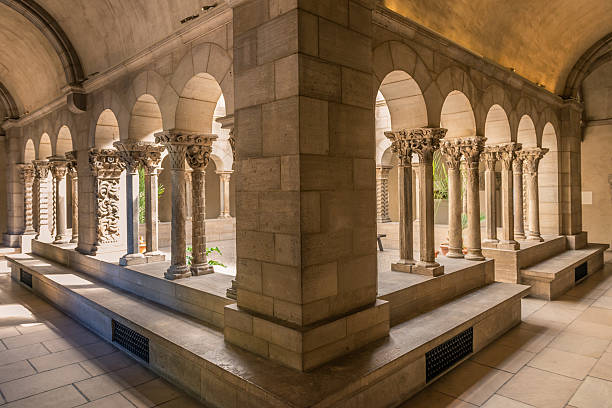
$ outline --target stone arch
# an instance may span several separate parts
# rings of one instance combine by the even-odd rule
[[[22,160],[23,163],[29,163],[37,158],[37,150],[35,146],[33,139],[29,137],[25,139],[25,142],[23,147]]]
[[[439,101],[439,105],[437,104],[430,109],[435,110],[436,114],[435,121],[437,127],[441,122],[441,118],[443,106],[447,101],[449,95],[455,91],[459,91],[464,95],[468,102],[474,118],[474,134],[476,131],[476,119],[475,112],[473,108],[474,102],[478,100],[476,88],[468,74],[458,67],[454,66],[446,69],[437,76],[435,81],[442,97]],[[429,118],[431,123],[433,118]],[[429,105],[431,101],[427,101]]]
[[[232,170],[233,164],[233,154],[231,146],[229,142],[230,133],[230,129],[223,129],[221,123],[218,122],[217,119],[227,116],[227,112],[226,108],[224,95],[222,94],[219,99],[213,114],[212,133],[217,135],[218,139],[213,142],[213,151],[217,157],[221,160],[223,166],[217,168],[220,171],[227,171]]]
[[[490,108],[486,116],[484,136],[487,138],[486,143],[487,145],[500,143],[511,142],[512,136],[509,119],[504,108],[498,104],[494,104]]]
[[[390,142],[384,134],[384,132],[392,129],[390,112],[383,94],[379,90],[377,96],[375,108],[375,131],[376,151],[376,155],[375,159],[377,164],[383,164],[383,158],[385,154],[392,155],[390,151]],[[390,156],[386,162],[390,163]]]
[[[140,98],[144,95],[148,95],[154,98],[161,113],[162,119],[169,116],[171,112],[164,112],[170,108],[175,109],[175,106],[162,106],[160,102],[164,96],[164,92],[168,86],[168,84],[164,78],[154,71],[147,70],[139,73],[131,80],[130,87],[126,93],[125,102],[125,106],[130,107],[130,115],[133,111],[135,106]],[[128,137],[132,138],[130,133],[128,130]]]
[[[71,142],[73,150],[78,149],[76,135],[72,133],[77,128],[74,121],[72,116],[68,110],[62,110],[55,115],[55,119],[53,122],[53,134],[58,135],[58,138],[60,132],[62,128],[67,127],[70,133],[71,138]]]
[[[493,106],[497,105],[502,108],[510,125],[510,120],[508,116],[513,110],[513,107],[510,96],[504,88],[494,83],[486,88],[480,101],[476,105],[475,110],[479,112],[476,116],[476,121],[477,131],[486,133],[486,126],[488,114]]]
[[[468,98],[462,91],[456,90],[451,90],[448,94],[442,106],[440,114],[440,126],[448,130],[446,138],[453,138],[468,137],[476,135],[476,122],[472,106]]]
[[[535,125],[530,115],[525,114],[520,119],[517,131],[516,141],[522,144],[523,147],[538,147],[538,140],[536,132]]]
[[[55,146],[55,155],[64,156],[68,152],[73,150],[73,143],[72,136],[70,130],[67,125],[63,125],[59,130],[57,134],[57,140]]]
[[[159,131],[163,130],[163,121],[161,112],[157,101],[153,95],[145,93],[138,97],[133,105],[131,112],[128,130],[128,138],[131,140],[146,141],[153,142],[155,138],[154,134]]]
[[[99,147],[99,143],[96,139],[97,127],[101,116],[105,111],[109,111],[113,114],[114,118],[117,123],[117,134],[122,137],[127,137],[130,117],[129,111],[125,108],[119,96],[111,90],[105,90],[100,93],[92,97],[94,104],[91,111],[89,133],[88,147]]]
[[[558,135],[555,128],[551,122],[547,122],[543,128],[541,140],[541,146],[549,150],[540,161],[538,172],[539,205],[540,209],[540,222],[542,234],[559,235],[561,232],[561,186],[559,169],[560,157]]]
[[[52,156],[53,152],[50,136],[46,132],[41,135],[39,141],[38,154],[37,158],[40,160],[44,160],[48,158],[46,157]]]
[[[110,109],[105,109],[99,115],[94,128],[94,144],[93,146],[99,149],[105,149],[112,148],[114,142],[120,140],[120,130],[118,122],[114,112]]]
[[[549,125],[553,127],[557,140],[557,146],[559,143],[559,131],[560,127],[558,118],[555,112],[551,108],[546,108],[541,114],[538,119],[536,123],[536,132],[538,139],[538,146],[547,147],[542,145],[543,138],[544,128]]]

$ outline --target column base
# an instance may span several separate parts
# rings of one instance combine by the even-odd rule
[[[544,240],[539,234],[537,235],[529,235],[527,236],[527,240],[532,241],[543,242]]]
[[[391,264],[391,270],[394,271],[400,272],[411,273],[412,272],[412,268],[415,264],[415,260],[399,260],[398,262],[394,263]]]
[[[230,214],[222,214],[218,216],[217,219],[228,219],[232,218]]]
[[[143,254],[137,253],[135,254],[127,254],[120,258],[119,263],[121,266],[125,266],[136,265],[147,263],[147,259]]]
[[[146,258],[148,263],[158,262],[162,262],[165,261],[165,254],[159,251],[154,251],[150,252],[145,252],[144,255]]]
[[[377,219],[377,223],[390,223],[391,221],[391,219],[387,217],[388,218]]]
[[[447,254],[446,255],[447,258],[464,258],[464,254],[463,253],[462,248],[449,248],[449,250]]]
[[[523,240],[527,238],[526,234],[522,232],[518,232],[516,231],[514,232],[514,236],[516,239],[520,239]]]
[[[164,274],[165,279],[172,280],[180,279],[185,278],[192,276],[189,267],[185,265],[171,265],[168,269]]]
[[[499,240],[495,239],[496,240],[491,239],[487,239],[483,241],[481,245],[485,248],[498,248]]]
[[[72,239],[68,242],[73,243],[78,243],[78,235],[76,236],[72,236]]]
[[[468,251],[465,257],[466,260],[475,261],[481,261],[485,260],[485,258],[482,253],[482,249],[468,249]]]
[[[66,236],[56,236],[54,242],[53,240],[53,244],[64,244],[69,242],[69,238]]]
[[[226,297],[230,299],[237,300],[237,281],[234,279],[232,279],[231,284],[232,282],[232,286],[226,290]]]
[[[411,272],[417,274],[427,276],[439,276],[444,274],[444,267],[436,262],[426,262],[418,261],[412,268]]]
[[[214,273],[214,269],[211,265],[205,264],[200,264],[198,265],[192,265],[190,269],[191,271],[191,275],[194,276],[199,276]]]
[[[22,234],[12,234],[6,233],[8,234],[4,234],[3,239],[5,245],[12,248],[16,248],[20,247],[20,241]]]
[[[511,240],[502,240],[497,244],[497,248],[499,249],[516,250],[520,249],[520,245],[517,241]]]
[[[32,240],[35,239],[33,234],[25,234],[21,236],[20,236],[19,240],[21,249],[21,253],[28,253],[32,252]]]
[[[78,252],[85,255],[91,255],[93,256],[97,254],[98,247],[94,245],[81,244],[77,244],[79,245],[74,249]]]
[[[587,232],[583,231],[575,234],[567,235],[566,236],[567,246],[568,244],[569,249],[574,249],[572,250],[580,249],[584,248],[587,244],[588,239],[587,236]]]

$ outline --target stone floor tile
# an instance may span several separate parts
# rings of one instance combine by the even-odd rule
[[[530,352],[517,349],[513,347],[509,347],[499,342],[495,342],[473,356],[471,360],[480,364],[506,371],[513,373],[517,372],[535,356],[535,353]]]
[[[32,366],[26,361],[19,361],[14,363],[5,365],[0,367],[0,383],[2,383],[31,375],[36,374],[36,372]]]
[[[431,387],[426,389],[398,407],[399,408],[472,408],[477,406],[457,399],[445,394],[435,391]]]
[[[581,298],[567,295],[563,295],[557,299],[555,299],[553,303],[561,305],[571,309],[580,310],[585,310],[592,305],[595,300],[588,298]]]
[[[52,352],[57,352],[67,350],[67,349],[79,347],[98,342],[100,341],[100,338],[95,334],[88,331],[83,331],[82,333],[70,336],[69,338],[60,338],[51,340],[43,341],[43,345]]]
[[[569,403],[577,408],[608,408],[612,407],[612,382],[607,381],[597,378],[587,377],[572,398]]]
[[[566,327],[565,331],[587,336],[600,338],[605,340],[612,341],[612,327],[610,326],[595,323],[584,321],[578,319]]]
[[[13,401],[56,388],[89,378],[89,374],[76,364],[69,366],[63,367],[34,375],[0,384],[0,390],[7,401]]]
[[[543,307],[547,302],[547,301],[540,299],[532,298],[528,297],[522,299],[521,303],[522,315],[521,313],[522,318],[525,318],[532,314],[536,311]]]
[[[596,377],[609,381],[612,381],[612,352],[605,352],[597,362],[589,374],[589,376]]]
[[[611,341],[606,351],[608,352],[612,352],[612,341]]]
[[[495,393],[481,408],[532,408],[533,406],[496,394]]]
[[[30,359],[31,364],[40,372],[68,365],[110,354],[116,351],[116,348],[104,341],[103,341],[78,348],[74,348],[35,358]]]
[[[446,394],[476,405],[481,405],[503,385],[507,381],[513,376],[510,373],[481,365],[470,361],[466,361],[432,385],[433,389]]]
[[[562,332],[547,346],[552,348],[595,358],[599,358],[605,351],[609,343],[609,341],[602,339],[574,333],[572,332]]]
[[[121,351],[115,351],[114,353],[94,359],[81,362],[80,364],[92,377],[121,369],[132,365],[136,362]]]
[[[27,346],[13,349],[7,350],[0,352],[0,366],[24,360],[35,357],[41,356],[50,353],[42,344],[32,344]]]
[[[133,365],[114,372],[87,379],[75,384],[78,389],[90,400],[95,400],[111,394],[119,392],[131,387],[139,385],[156,377],[154,374],[137,364]]]
[[[596,300],[592,305],[593,307],[609,309],[612,309],[612,296],[602,296]]]
[[[43,341],[57,338],[62,337],[62,334],[53,329],[47,328],[46,329],[35,332],[12,337],[3,339],[3,341],[7,348],[9,349],[21,347],[32,344],[39,343]]]
[[[524,320],[528,322],[534,320],[540,321],[544,320],[550,322],[554,322],[567,325],[577,318],[582,312],[581,310],[577,310],[559,303],[554,302],[550,302]]]
[[[538,332],[525,329],[520,326],[511,330],[501,337],[497,342],[510,347],[515,348],[534,353],[541,351],[543,349],[554,339],[555,335],[550,334],[546,331],[542,332]]]
[[[583,312],[577,320],[580,321],[587,322],[609,326],[612,326],[612,310],[608,309],[594,307],[590,307],[590,308]]]
[[[81,406],[83,408],[134,408],[134,405],[119,393],[116,393],[88,403]]]
[[[183,396],[165,403],[158,405],[158,408],[201,408],[204,406],[197,401],[187,396]],[[452,408],[469,408],[474,407],[470,404],[464,404],[464,406],[455,405],[457,406],[447,405],[447,407]],[[438,408],[428,404],[427,408]]]
[[[48,391],[15,401],[2,406],[4,408],[69,408],[78,406],[88,401],[71,385],[65,386]]]
[[[160,404],[180,397],[182,393],[180,392],[174,387],[160,378],[158,378],[133,388],[131,388],[123,391],[120,393],[134,405],[139,408],[144,408],[153,407]]]
[[[4,338],[16,336],[21,334],[15,327],[11,326],[6,326],[8,327],[0,327],[0,339],[4,339]]]
[[[591,285],[588,281],[578,285],[566,292],[567,295],[581,298],[585,298],[596,299],[605,293],[606,289],[598,288],[592,284]]]
[[[535,357],[528,363],[529,366],[574,378],[580,380],[584,379],[598,359],[551,348],[546,348]]]
[[[0,351],[2,351],[7,350],[7,349],[3,342],[0,339]]]
[[[527,366],[525,366],[509,381],[498,391],[498,394],[540,408],[556,408],[563,407],[582,383],[578,380]]]

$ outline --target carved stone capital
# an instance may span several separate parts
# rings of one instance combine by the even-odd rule
[[[65,178],[68,168],[68,162],[65,158],[57,156],[58,157],[54,156],[49,159],[50,167],[51,172],[54,179],[59,180]]]
[[[522,151],[522,155],[524,169],[525,173],[529,174],[533,174],[537,173],[540,160],[544,157],[543,156],[550,150],[546,148],[532,147],[534,148],[527,148]]]
[[[447,133],[447,129],[441,128],[416,128],[408,131],[408,138],[409,138],[412,151],[418,155],[420,163],[431,163],[433,160],[433,155],[435,151],[439,149],[441,139],[443,139]]]
[[[149,174],[156,168],[158,167],[161,160],[161,155],[165,148],[164,146],[152,142],[142,141],[120,141],[112,143],[117,150],[120,160],[125,164],[127,169],[132,172],[136,170],[139,166],[143,166]]]
[[[185,161],[188,149],[191,146],[212,146],[212,142],[218,137],[213,134],[203,134],[175,129],[172,129],[167,131],[161,132],[155,134],[155,142],[164,145],[167,149],[169,153],[172,167],[174,169],[185,170]],[[192,154],[197,155],[197,150],[196,148]]]
[[[480,156],[482,164],[484,164],[485,170],[491,171],[495,171],[495,166],[498,160],[499,153],[497,146],[485,146],[483,151]]]
[[[192,169],[204,170],[208,164],[210,159],[210,155],[212,150],[212,138],[210,144],[194,145],[187,147],[186,158],[189,165]]]
[[[504,170],[512,170],[512,163],[516,156],[516,152],[520,150],[522,146],[520,143],[512,142],[508,143],[496,145],[498,148],[498,158],[501,163]]]
[[[103,149],[99,150],[94,148],[89,151],[89,160],[90,168],[94,176],[100,179],[118,179],[125,168],[125,164],[120,160],[117,150],[113,149]]]
[[[468,167],[475,167],[477,168],[480,161],[480,156],[484,149],[486,138],[479,136],[473,136],[475,137],[462,138],[460,142],[460,149]]]
[[[410,165],[412,160],[412,150],[411,146],[410,141],[407,137],[405,131],[401,131],[393,132],[389,131],[384,133],[386,137],[390,140],[391,144],[391,151],[397,155],[400,165],[403,166]]]
[[[35,175],[35,171],[34,166],[33,164],[18,163],[17,166],[22,181],[26,184],[31,184],[33,180]]]
[[[70,151],[65,153],[65,155],[67,162],[67,168],[69,173],[73,179],[77,177],[77,152],[76,150],[74,151]]]
[[[456,170],[460,168],[462,155],[461,148],[461,143],[460,139],[450,139],[448,140],[442,140],[440,143],[440,151],[446,166],[449,169],[454,169]]]
[[[32,161],[35,171],[35,177],[41,179],[46,179],[48,175],[49,171],[49,162],[46,160],[34,160]]]

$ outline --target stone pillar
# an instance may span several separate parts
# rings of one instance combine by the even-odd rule
[[[440,141],[445,135],[447,130],[442,128],[418,128],[408,131],[412,150],[419,156],[419,178],[421,182],[420,197],[420,256],[419,260],[412,269],[412,272],[430,276],[438,276],[444,273],[444,267],[435,261],[434,234],[434,207],[433,184],[433,157],[434,153],[439,147]]]
[[[502,228],[503,226],[502,238],[496,247],[504,249],[518,250],[520,247],[519,243],[514,239],[513,188],[513,183],[512,164],[516,156],[516,151],[521,149],[521,145],[517,143],[513,142],[499,145],[499,159],[502,165],[501,173],[502,179],[501,191],[502,209]]]
[[[33,196],[32,192],[35,173],[34,165],[30,163],[26,164],[21,163],[17,164],[21,180],[24,186],[24,235],[35,235],[36,233],[33,227]]]
[[[236,160],[237,277],[238,281],[237,305],[226,305],[224,332],[226,341],[298,370],[309,370],[388,334],[388,303],[377,300],[376,245],[376,190],[373,136],[374,124],[372,45],[372,13],[376,2],[333,2],[322,0],[277,3],[273,0],[230,0],[233,9]],[[359,322],[330,336],[319,336],[316,331],[325,327],[345,327],[345,321]],[[256,58],[241,58],[249,44],[256,44]],[[316,348],[307,340],[317,338]]]
[[[516,156],[512,163],[513,175],[513,199],[514,221],[514,236],[518,239],[525,239],[524,224],[523,186],[523,156],[522,151],[517,151]]]
[[[485,201],[486,223],[486,238],[482,244],[485,247],[489,247],[496,248],[499,241],[497,238],[497,210],[496,177],[495,168],[498,158],[498,148],[495,146],[485,146],[480,158],[484,165],[485,187]]]
[[[382,223],[392,222],[389,216],[389,190],[388,186],[389,180],[389,174],[392,167],[383,165],[377,165],[376,170],[376,178],[377,186],[376,184],[377,202],[377,222]],[[408,205],[412,205],[410,202]]]
[[[65,243],[69,241],[66,231],[67,227],[67,206],[66,199],[67,193],[66,188],[67,160],[63,157],[56,157],[54,156],[49,159],[51,171],[55,185],[55,239],[53,242],[58,244]]]
[[[171,265],[165,273],[165,278],[171,280],[183,278],[191,276],[190,268],[186,264],[186,232],[185,225],[186,217],[185,164],[187,147],[193,143],[194,137],[193,133],[172,129],[172,130],[161,132],[155,134],[155,141],[165,146],[169,153],[171,166],[172,200],[171,241]]]
[[[66,152],[65,156],[67,160],[67,165],[68,171],[71,177],[71,184],[72,192],[71,196],[72,200],[72,236],[70,242],[73,243],[78,243],[78,177],[77,166],[76,151]]]
[[[120,141],[112,143],[118,152],[118,155],[126,170],[126,184],[127,244],[127,253],[119,259],[119,264],[123,266],[147,263],[144,255],[139,252],[139,214],[140,210],[139,205],[139,174],[138,170],[142,160],[144,147],[144,143],[133,141]]]
[[[480,155],[483,150],[486,139],[484,137],[474,136],[476,137],[464,138],[461,142],[461,150],[466,163],[467,175],[466,177],[467,181],[467,209],[468,229],[466,246],[467,250],[466,259],[479,261],[485,259],[482,254],[481,241],[480,208],[479,171]]]
[[[186,208],[186,220],[192,220],[193,216],[193,210],[192,206],[193,198],[192,170],[186,168],[185,171],[184,187],[186,196],[185,200]]]
[[[38,232],[35,238],[40,241],[47,242],[51,242],[52,238],[48,223],[49,193],[49,185],[48,181],[49,169],[49,164],[47,160],[34,160],[35,175],[33,188],[34,192],[37,196],[36,202],[37,206],[36,210],[38,223]]]
[[[448,191],[449,213],[449,227],[448,236],[449,250],[446,257],[455,258],[464,258],[462,250],[463,246],[462,235],[462,193],[461,168],[461,158],[460,139],[453,139],[451,140],[443,140],[440,145],[448,175]]]
[[[399,225],[399,241],[400,249],[399,260],[391,265],[391,270],[402,272],[411,272],[412,266],[415,264],[413,252],[413,227],[412,204],[412,155],[411,142],[409,135],[406,131],[400,131],[398,132],[385,132],[385,136],[391,141],[391,151],[397,155],[399,161],[398,172]]]
[[[233,171],[221,171],[217,172],[220,178],[220,214],[218,218],[222,219],[226,219],[231,218],[230,207],[230,179]]]
[[[159,251],[158,238],[158,172],[161,161],[161,155],[165,148],[160,145],[149,144],[145,150],[142,162],[145,172],[145,212],[146,234],[146,249],[145,256],[148,262],[160,262],[165,260],[165,255]]]
[[[119,189],[120,181],[120,177],[125,167],[123,163],[120,159],[116,149],[91,149],[89,152],[89,164],[94,180],[94,191],[95,195],[94,208],[94,213],[95,241],[90,253],[94,254],[103,248],[117,245],[120,237],[119,219],[119,205],[120,193]]]
[[[187,149],[186,156],[188,164],[193,169],[192,178],[192,184],[193,188],[192,193],[193,200],[192,231],[192,255],[191,274],[195,276],[213,273],[214,271],[213,267],[208,264],[206,252],[206,238],[205,223],[206,219],[205,180],[205,170],[210,158],[213,141],[217,139],[217,135],[207,134],[205,135],[193,135],[193,143]]]
[[[539,163],[542,158],[549,150],[545,148],[530,148],[523,151],[524,168],[527,181],[529,217],[528,218],[529,226],[527,234],[527,240],[544,241],[540,234],[539,219],[538,170]]]

